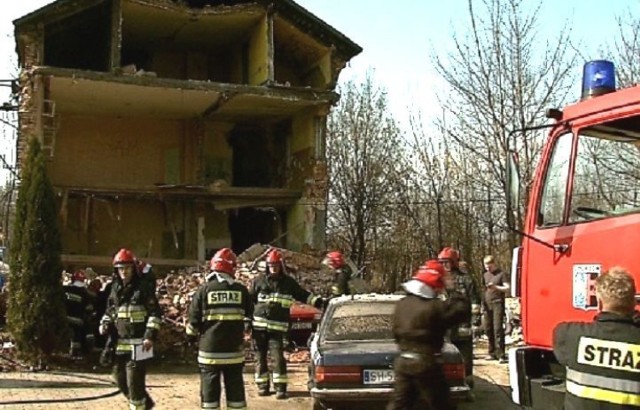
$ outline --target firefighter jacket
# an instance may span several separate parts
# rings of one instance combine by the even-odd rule
[[[331,296],[335,297],[343,295],[351,295],[349,284],[351,277],[351,269],[347,266],[343,267],[335,270],[334,275],[333,284],[331,290]]]
[[[466,298],[457,293],[453,292],[446,301],[439,299],[431,287],[417,280],[413,279],[403,285],[404,290],[409,294],[397,303],[393,320],[393,334],[401,352],[411,352],[423,355],[427,359],[433,359],[440,354],[444,341],[446,331],[453,326],[469,319],[469,304]]]
[[[451,273],[455,282],[455,292],[465,298],[468,303],[468,310],[467,319],[453,328],[451,332],[451,341],[472,339],[473,335],[472,330],[472,319],[474,315],[480,315],[480,297],[474,280],[470,275],[462,272],[458,269],[454,268]]]
[[[290,308],[296,300],[297,301],[321,308],[323,304],[322,298],[311,293],[305,290],[299,285],[295,279],[282,272],[274,278],[270,278],[265,274],[261,274],[255,278],[251,286],[251,293],[255,307],[252,325],[254,330],[259,331],[273,331],[286,333],[289,329],[290,315]]]
[[[74,284],[63,286],[66,303],[67,320],[72,327],[86,329],[87,334],[91,334],[91,330],[89,326],[92,321],[95,314],[95,306],[94,298],[89,292],[87,288],[83,286],[78,286]]]
[[[640,409],[640,322],[631,317],[608,312],[598,314],[593,323],[561,323],[554,329],[553,346],[556,359],[566,367],[566,387],[565,410],[616,409]]]
[[[148,285],[139,274],[134,274],[130,282],[125,284],[118,274],[114,274],[110,295],[108,296],[106,312],[102,319],[101,324],[114,325],[117,331],[118,338],[116,346],[116,354],[131,354],[135,345],[141,345],[144,339],[148,339],[154,342],[161,325],[161,313],[155,293],[155,289]]]
[[[186,332],[188,336],[200,335],[198,358],[198,363],[202,365],[220,365],[239,364],[244,362],[244,318],[251,318],[253,311],[253,305],[247,288],[224,273],[213,272],[207,276],[207,282],[198,288],[193,296],[189,310]]]

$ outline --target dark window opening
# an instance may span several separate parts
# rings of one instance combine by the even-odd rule
[[[229,228],[231,235],[233,250],[237,253],[241,253],[252,245],[256,243],[268,244],[277,240],[273,245],[284,247],[283,238],[280,238],[282,232],[286,232],[286,219],[284,213],[272,207],[260,207],[256,208],[241,208],[231,212],[229,218]]]
[[[78,13],[45,25],[44,32],[44,64],[48,66],[106,72],[110,71],[111,39],[111,2],[105,2],[97,6],[82,11]]]
[[[285,185],[286,149],[286,142],[290,132],[290,121],[285,121],[272,128],[257,127],[237,127],[230,132],[228,139],[229,143],[233,150],[232,184],[236,187],[248,187],[281,188]]]

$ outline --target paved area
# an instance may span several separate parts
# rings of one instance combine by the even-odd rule
[[[10,372],[0,373],[0,409],[127,409],[127,403],[121,395],[117,394],[108,374],[100,370],[90,373],[42,372]],[[196,365],[171,366],[156,366],[151,369],[147,378],[150,392],[156,401],[158,410],[199,409],[199,377]],[[493,361],[477,360],[475,366],[476,386],[474,390],[476,402],[462,404],[458,410],[484,409],[491,410],[507,410],[519,408],[510,401],[508,382],[507,366]],[[274,397],[258,397],[252,378],[252,368],[248,365],[245,377],[245,385],[248,397],[249,409],[268,410],[280,409],[287,410],[312,408],[311,400],[306,387],[307,373],[306,365],[289,366],[291,383],[289,388],[291,397],[285,401],[276,401]]]

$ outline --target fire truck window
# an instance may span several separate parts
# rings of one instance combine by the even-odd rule
[[[572,134],[568,133],[559,137],[554,147],[552,157],[546,172],[545,182],[540,207],[537,224],[542,227],[547,227],[560,225],[563,221],[567,184],[571,151],[572,138]]]
[[[575,223],[614,216],[627,213],[640,211],[640,151],[638,147],[640,141],[626,133],[619,132],[611,127],[601,127],[597,129],[587,129],[581,132],[578,138],[578,146],[572,196],[572,210],[569,221]]]

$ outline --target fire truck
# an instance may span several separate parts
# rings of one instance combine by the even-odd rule
[[[521,300],[522,322],[525,346],[509,350],[509,367],[513,401],[527,409],[562,409],[565,392],[565,369],[557,361],[552,350],[552,336],[555,325],[567,321],[591,322],[598,310],[593,283],[599,275],[614,266],[623,266],[635,275],[637,294],[640,283],[640,153],[640,86],[616,90],[614,66],[610,61],[598,60],[584,65],[581,101],[563,108],[547,110],[546,115],[553,123],[523,131],[548,127],[549,131],[531,187],[520,247],[514,250],[512,270],[512,289]],[[511,160],[510,199],[518,197],[517,169]]]

